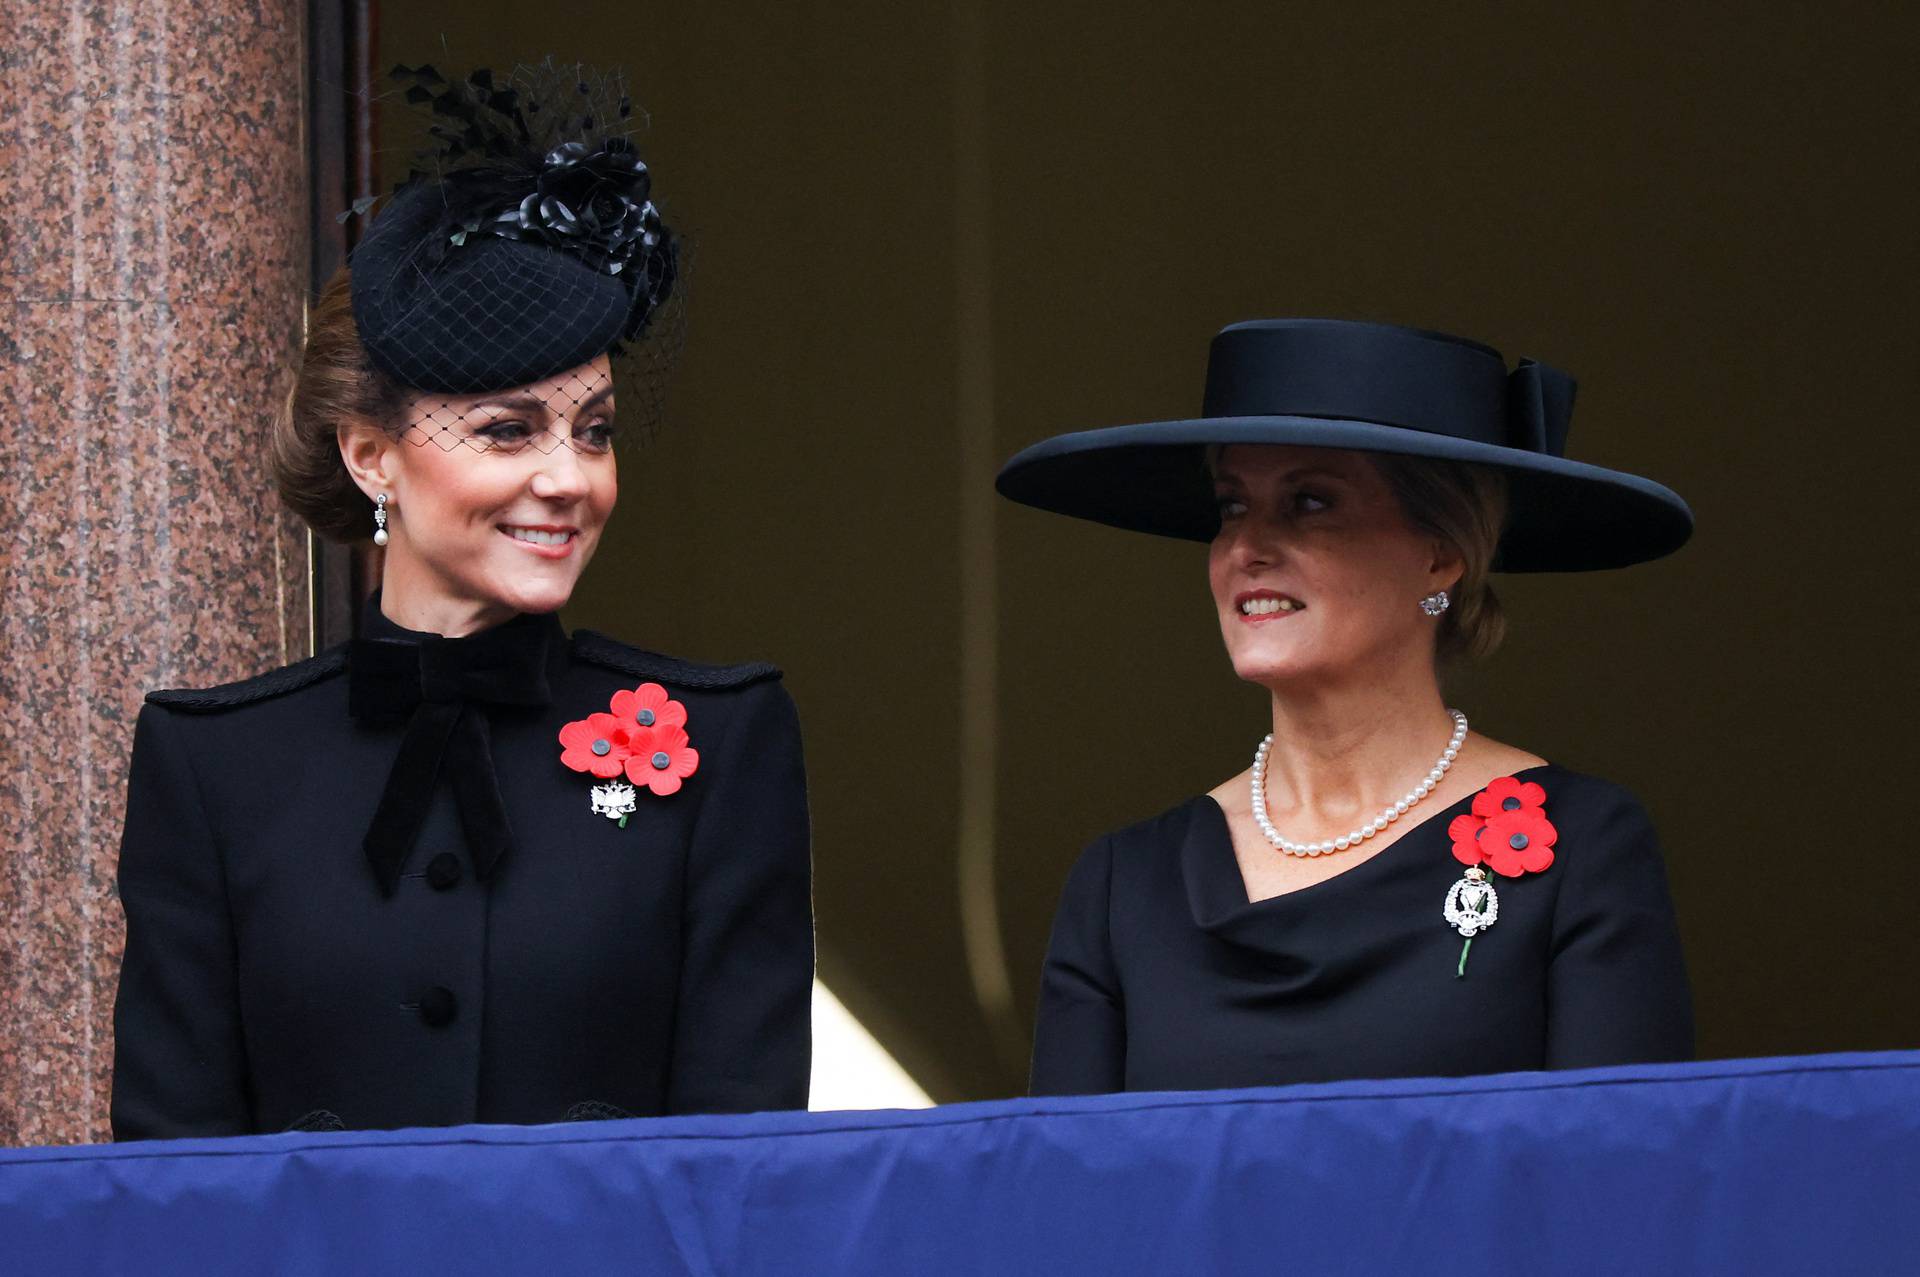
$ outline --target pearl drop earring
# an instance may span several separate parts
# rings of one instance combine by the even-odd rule
[[[376,546],[386,547],[390,539],[387,529],[388,516],[386,508],[389,500],[388,494],[382,492],[377,495],[374,513],[375,529],[372,540]]]

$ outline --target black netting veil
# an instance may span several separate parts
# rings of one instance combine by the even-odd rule
[[[587,418],[611,420],[614,397],[623,434],[651,434],[664,416],[665,389],[685,335],[687,245],[665,222],[652,196],[652,174],[635,147],[632,106],[622,75],[549,61],[499,77],[485,69],[451,80],[430,66],[396,68],[394,75],[424,124],[426,139],[405,182],[377,213],[351,256],[353,315],[362,344],[378,371],[415,394],[406,433],[417,442],[492,451],[568,441],[578,450],[600,450],[602,431],[586,442]],[[525,405],[533,397],[546,403],[544,415],[521,411],[523,436],[501,428],[500,403]]]

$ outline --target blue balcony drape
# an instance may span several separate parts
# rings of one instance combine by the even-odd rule
[[[1920,1273],[1920,1051],[1213,1092],[1002,1101],[910,1112],[826,1113],[276,1136],[0,1152],[0,1272],[279,1273],[1045,1274],[1202,1273]]]

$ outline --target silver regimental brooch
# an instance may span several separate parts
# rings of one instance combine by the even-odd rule
[[[1499,904],[1497,895],[1483,868],[1477,865],[1468,868],[1461,879],[1454,883],[1447,895],[1443,911],[1443,918],[1465,938],[1456,974],[1457,978],[1463,978],[1468,954],[1474,937],[1494,924],[1498,918]]]
[[[616,821],[624,828],[628,817],[636,811],[636,792],[633,786],[624,782],[614,782],[592,787],[589,793],[593,813]]]

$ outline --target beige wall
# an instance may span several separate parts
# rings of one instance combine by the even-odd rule
[[[803,709],[813,773],[822,972],[940,1099],[1012,1093],[1053,900],[1077,847],[1101,831],[1162,809],[1243,766],[1261,729],[1262,699],[1230,678],[1205,601],[1200,552],[984,501],[993,460],[1053,431],[1194,411],[1211,331],[1236,318],[1302,313],[1385,319],[1458,331],[1571,369],[1583,382],[1572,452],[1660,477],[1694,502],[1702,532],[1677,559],[1626,573],[1510,581],[1513,640],[1457,692],[1478,727],[1639,790],[1664,829],[1696,981],[1704,1053],[1746,1054],[1910,1045],[1919,881],[1901,808],[1916,758],[1906,648],[1920,611],[1906,496],[1913,465],[1916,94],[1897,5],[1701,10],[1611,4],[1568,18],[1516,3],[1422,6],[854,3],[569,7],[561,29],[550,6],[411,2],[382,13],[383,59],[482,62],[554,53],[628,63],[655,122],[650,150],[664,204],[699,238],[692,335],[669,432],[623,457],[624,507],[570,619],[685,656],[779,660]],[[960,881],[982,890],[986,864],[1000,918],[973,906],[974,934],[1004,943],[1004,969],[964,940]],[[982,1010],[998,969],[1010,983],[1012,1016]],[[963,876],[959,846],[989,854]]]

